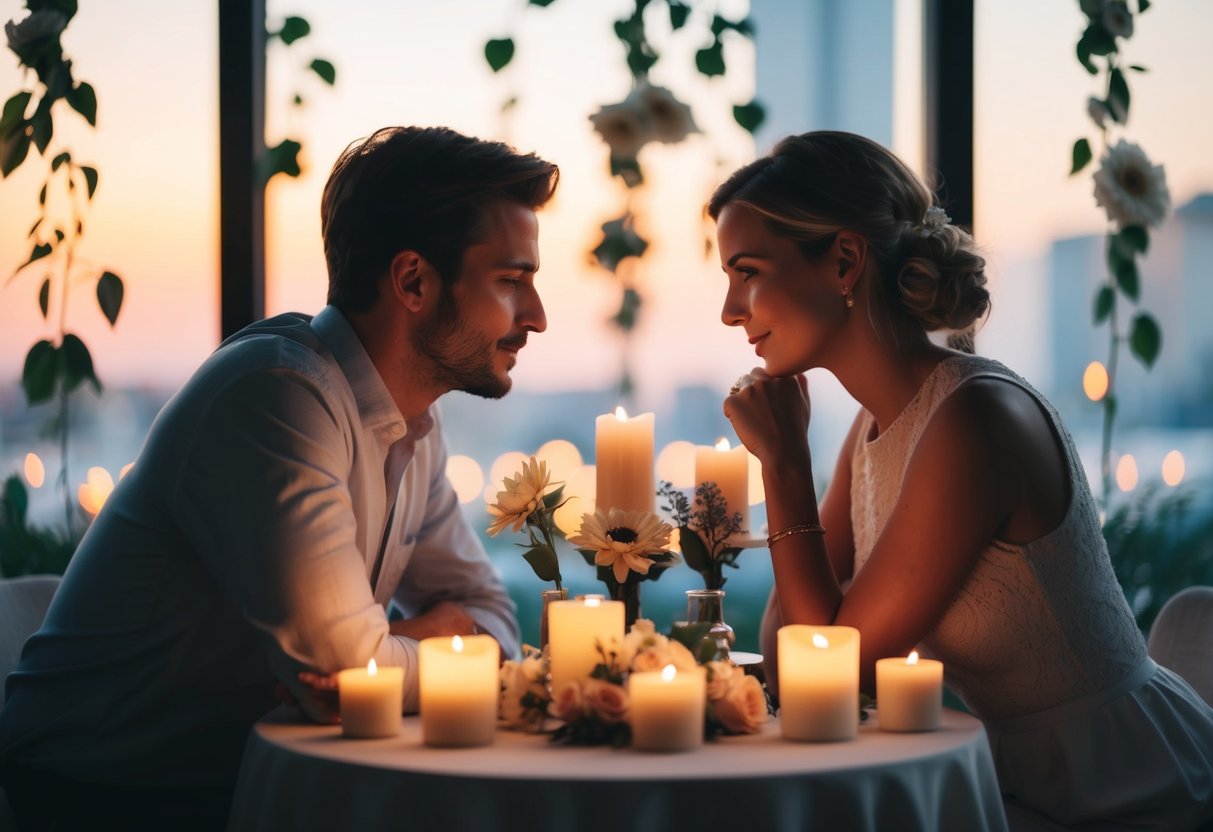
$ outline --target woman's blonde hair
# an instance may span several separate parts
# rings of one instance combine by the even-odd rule
[[[877,306],[869,312],[887,317],[895,336],[950,330],[949,345],[972,352],[975,327],[990,308],[982,255],[977,254],[970,233],[951,223],[934,203],[930,190],[900,159],[879,144],[856,134],[833,131],[817,131],[782,139],[770,154],[738,170],[714,192],[707,209],[715,220],[727,204],[745,205],[759,214],[774,233],[797,242],[804,256],[813,260],[827,252],[839,231],[850,230],[865,237],[878,265],[879,279],[870,294]]]

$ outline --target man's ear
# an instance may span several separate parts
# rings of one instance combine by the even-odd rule
[[[868,242],[863,236],[851,231],[844,230],[837,233],[833,247],[833,253],[838,264],[838,276],[845,291],[849,292],[853,290],[855,283],[864,272],[866,265],[866,258],[868,251]]]
[[[440,288],[437,272],[425,258],[415,251],[406,249],[399,252],[394,256],[389,266],[388,283],[390,293],[396,303],[413,312],[420,312],[436,296]]]

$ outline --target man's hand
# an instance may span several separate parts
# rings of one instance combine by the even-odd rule
[[[298,708],[314,721],[323,724],[339,724],[341,720],[338,695],[338,682],[336,674],[327,675],[301,671],[297,679],[308,689],[303,701],[298,700],[285,685],[279,684],[276,689],[276,696],[279,700]]]
[[[481,632],[476,622],[460,604],[447,600],[438,602],[416,617],[390,622],[390,634],[418,640],[438,636],[473,635]]]

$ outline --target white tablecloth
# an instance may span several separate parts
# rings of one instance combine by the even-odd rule
[[[989,749],[981,723],[967,715],[946,710],[942,730],[919,735],[880,732],[871,717],[854,741],[826,744],[782,742],[775,719],[758,735],[719,738],[690,754],[651,754],[624,748],[554,746],[546,737],[499,731],[493,746],[475,749],[433,749],[421,745],[419,720],[405,717],[400,737],[383,740],[344,740],[339,728],[301,724],[293,712],[279,711],[257,724],[247,745],[231,819],[232,830],[309,830],[370,829],[559,832],[567,830],[737,831],[776,830],[1006,830],[1006,823]]]

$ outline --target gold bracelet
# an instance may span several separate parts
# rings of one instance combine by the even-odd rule
[[[775,542],[792,535],[806,533],[810,533],[825,534],[825,528],[819,524],[813,523],[802,524],[794,525],[779,531],[769,536],[767,540],[768,549]]]

